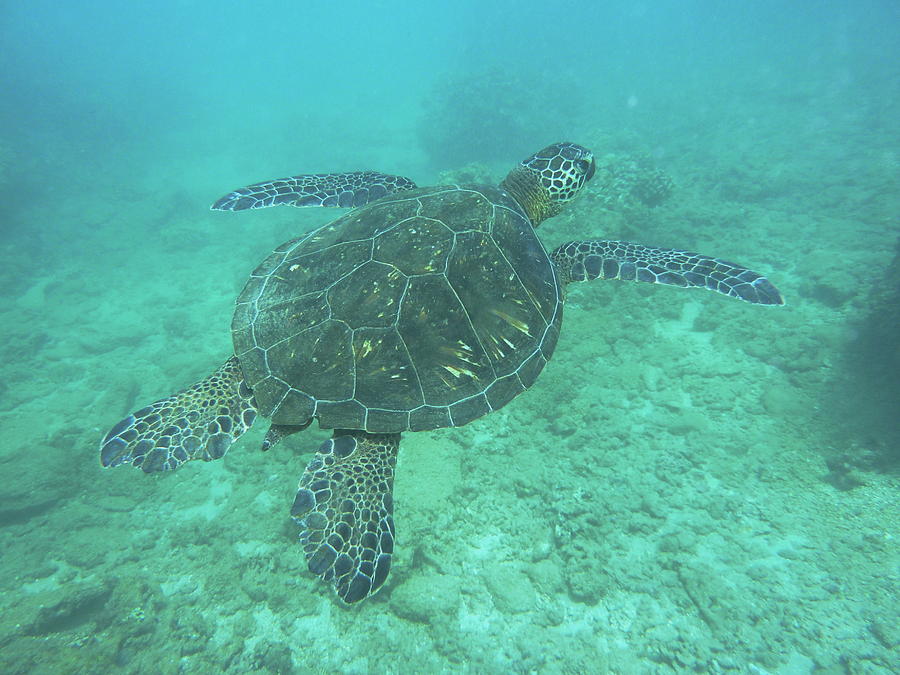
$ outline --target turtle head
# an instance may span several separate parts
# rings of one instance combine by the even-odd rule
[[[500,186],[509,192],[523,208],[536,226],[544,220],[560,212],[565,205],[576,197],[589,179],[594,175],[595,165],[593,154],[590,150],[574,143],[560,142],[548,146],[528,157],[509,173]]]

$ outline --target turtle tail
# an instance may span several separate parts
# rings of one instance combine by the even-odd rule
[[[213,460],[222,457],[236,440],[249,429],[255,419],[257,411],[253,394],[244,381],[238,359],[233,356],[211,375],[181,392],[159,400],[127,416],[112,428],[102,441],[100,449],[100,460],[103,468],[130,464],[148,473],[173,470],[193,459]]]

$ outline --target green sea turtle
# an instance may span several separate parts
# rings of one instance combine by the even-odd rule
[[[740,265],[693,253],[607,240],[572,241],[548,253],[534,229],[574,199],[596,169],[592,152],[574,143],[556,143],[523,160],[499,185],[465,185],[419,188],[409,179],[372,172],[297,176],[239,188],[214,203],[213,210],[241,210],[277,205],[354,207],[352,211],[325,226],[281,245],[254,270],[237,300],[232,326],[234,354],[208,378],[131,414],[114,426],[101,443],[100,456],[103,467],[129,464],[150,472],[172,470],[192,459],[218,460],[260,415],[271,419],[263,450],[316,421],[334,436],[322,444],[302,475],[291,510],[311,572],[332,583],[339,597],[347,603],[359,601],[381,588],[388,574],[394,543],[392,492],[395,463],[402,432],[461,426],[503,406],[533,385],[557,344],[567,283],[597,279],[619,279],[708,289],[755,304],[783,305],[780,293],[766,278]]]

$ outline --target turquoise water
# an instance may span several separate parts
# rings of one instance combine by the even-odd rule
[[[0,673],[62,673],[887,673],[900,671],[898,501],[900,378],[900,227],[900,13],[893,2],[565,2],[399,3],[164,2],[155,4],[30,2],[0,4],[0,369]],[[772,279],[787,298],[785,307],[759,307],[703,291],[609,281],[571,286],[558,350],[534,387],[504,408],[463,427],[404,435],[394,491],[397,540],[391,575],[379,594],[348,609],[307,569],[289,511],[302,470],[329,432],[313,428],[262,454],[265,424],[256,424],[220,462],[194,462],[166,475],[98,467],[97,448],[107,430],[130,411],[199,380],[229,356],[232,303],[250,272],[276,245],[344,213],[338,210],[277,208],[239,213],[210,212],[212,201],[242,184],[291,174],[371,169],[408,176],[421,185],[473,180],[494,183],[528,153],[559,139],[590,146],[603,167],[576,203],[538,230],[548,249],[570,239],[601,237],[694,250],[745,264]],[[642,186],[671,180],[671,194],[651,205]]]

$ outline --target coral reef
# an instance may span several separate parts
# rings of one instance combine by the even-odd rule
[[[460,184],[495,184],[499,182],[499,178],[493,175],[489,168],[484,164],[477,162],[472,162],[459,168],[442,171],[438,175],[437,184],[441,185]]]
[[[558,100],[561,86],[558,75],[527,73],[513,74],[497,67],[480,72],[459,74],[439,80],[424,100],[419,132],[423,149],[437,167],[460,166],[469,161],[508,161],[511,153],[532,152],[537,138],[549,143],[565,136],[559,109],[547,102]],[[581,106],[577,87],[569,85],[566,89],[565,116],[569,121]]]
[[[631,156],[619,154],[607,154],[596,157],[597,169],[590,188],[603,207],[609,210],[626,211],[642,206],[654,207],[664,202],[671,194],[673,187],[673,181],[666,173],[654,167],[648,158],[640,156]]]

